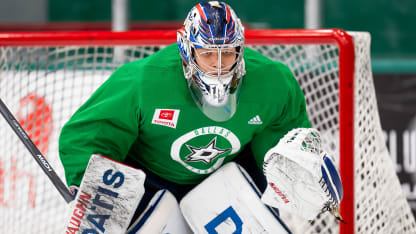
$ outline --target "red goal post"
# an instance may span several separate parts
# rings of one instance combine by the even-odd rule
[[[320,130],[328,127],[327,143],[332,147],[338,162],[344,188],[344,197],[341,204],[341,214],[347,223],[338,225],[340,233],[352,233],[368,230],[372,228],[357,226],[356,221],[362,222],[363,216],[357,215],[356,210],[360,208],[358,204],[355,189],[360,172],[355,159],[357,148],[363,142],[357,142],[357,121],[357,103],[362,94],[356,90],[358,66],[362,66],[366,69],[370,69],[368,81],[372,86],[371,64],[360,64],[357,60],[356,52],[362,50],[354,39],[354,35],[338,29],[323,29],[321,30],[246,30],[246,44],[251,47],[275,59],[287,64],[293,70],[305,94],[307,105],[314,106],[308,109],[308,113],[313,119],[312,124]],[[125,50],[131,47],[153,47],[157,48],[176,42],[176,31],[150,31],[106,32],[38,32],[0,33],[0,86],[10,78],[4,74],[12,72],[13,68],[20,69],[13,54],[21,48],[26,51],[22,52],[26,57],[28,48],[57,48],[70,47],[75,50],[85,47],[84,53],[91,48],[98,53],[117,46]],[[298,229],[299,233],[306,229],[308,232],[338,229],[337,225],[329,214],[321,217],[305,229]],[[0,179],[0,213],[11,212],[7,207],[1,207],[8,196],[5,191],[9,185]],[[13,106],[18,106],[20,101],[13,101],[7,102],[7,96],[15,96],[4,89],[0,93],[12,111],[19,111]],[[291,217],[287,217],[288,227],[305,226],[310,224],[297,225],[298,219]],[[35,89],[29,87],[26,94],[18,94],[25,98],[28,92],[31,96],[42,85],[36,85]],[[315,93],[314,88],[328,84],[332,84],[319,93]],[[0,171],[6,171],[6,166],[2,169],[2,161],[11,160],[4,156],[0,155]],[[414,227],[413,215],[404,224]],[[321,111],[330,102],[335,102],[330,110]],[[78,52],[69,52],[65,50],[64,54],[70,56],[76,54],[78,57]],[[57,66],[52,70],[66,69],[67,65]],[[50,142],[57,141],[57,134],[51,136]],[[61,125],[54,127],[53,131],[59,132]],[[408,216],[409,212],[407,204],[403,206]],[[7,61],[7,57],[14,57],[14,62]],[[4,133],[3,125],[0,125],[0,134]],[[377,112],[377,107],[373,105],[372,112]],[[314,123],[326,122],[322,125],[315,126]],[[329,116],[332,121],[327,123],[325,119]],[[25,71],[30,70],[33,66],[28,65]],[[338,136],[336,140],[331,141],[332,136]],[[8,143],[0,141],[0,147]],[[12,85],[8,89],[19,89]],[[28,197],[32,205],[36,202]],[[8,225],[0,221],[0,226]],[[116,50],[110,49],[110,55]],[[308,64],[301,64],[305,59]],[[383,221],[387,226],[390,221]],[[62,49],[51,49],[54,52]],[[96,85],[91,88],[91,92],[95,89]],[[1,155],[8,153],[0,151]],[[62,199],[60,205],[65,205]],[[132,50],[131,55],[137,53]],[[377,117],[373,120],[378,121],[378,112]],[[113,55],[105,58],[111,59]],[[31,194],[36,193],[30,189]],[[374,87],[370,90],[374,93]],[[54,98],[54,102],[60,98]],[[375,123],[380,129],[379,123]],[[53,149],[49,148],[50,154]],[[328,95],[329,91],[334,93]],[[47,99],[45,95],[41,97]],[[393,170],[389,172],[395,174]],[[367,39],[369,44],[369,35]]]

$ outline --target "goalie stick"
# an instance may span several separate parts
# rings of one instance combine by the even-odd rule
[[[65,200],[68,203],[75,199],[72,194],[67,187],[58,176],[42,154],[33,142],[7,107],[4,103],[0,97],[0,111],[3,116],[7,122],[23,143],[32,155],[32,156],[36,161],[50,180],[55,187]]]

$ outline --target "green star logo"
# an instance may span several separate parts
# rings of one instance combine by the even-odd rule
[[[232,149],[220,149],[216,147],[217,136],[210,141],[210,143],[206,146],[204,146],[199,148],[188,145],[185,146],[192,152],[192,153],[186,156],[186,160],[184,161],[191,162],[197,162],[201,161],[207,164],[210,164],[214,159],[227,152],[231,150]]]

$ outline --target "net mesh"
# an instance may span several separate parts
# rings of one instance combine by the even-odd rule
[[[110,75],[121,64],[143,58],[159,50],[165,46],[71,46],[49,47],[12,47],[2,46],[0,50],[0,96],[28,133],[60,177],[64,180],[64,172],[58,157],[58,140],[60,129],[75,111]],[[355,170],[354,175],[355,195],[355,233],[416,233],[416,224],[401,189],[382,137],[371,70],[370,55],[370,36],[366,33],[350,33],[354,36],[355,50],[355,91],[354,96],[355,110],[354,135]],[[67,205],[4,120],[0,122],[0,233],[60,233],[66,221]],[[247,45],[250,47],[275,60],[283,62],[290,67],[304,92],[309,116],[313,127],[320,130],[325,150],[335,158],[337,165],[344,163],[339,161],[339,51],[338,46],[312,43],[305,45],[278,44],[274,45]],[[286,214],[281,214],[283,219],[294,233],[339,233],[339,226],[329,213],[325,213],[312,222],[312,224]]]
[[[355,90],[354,94],[355,104],[355,121],[354,125],[355,133],[355,143],[354,147],[355,159],[355,170],[354,174],[355,188],[355,214],[356,231],[360,233],[416,233],[416,228],[414,219],[409,206],[401,190],[401,186],[392,163],[384,140],[379,118],[371,68],[370,58],[369,54],[370,48],[370,34],[353,33],[354,38],[356,58],[355,65]]]
[[[336,45],[257,45],[251,47],[269,57],[282,62],[289,66],[299,83],[304,93],[308,115],[313,127],[320,130],[324,148],[329,154],[334,155],[337,164],[339,164],[339,114],[338,110],[339,104],[339,62],[338,49]],[[281,213],[282,218],[284,221],[294,233],[339,233],[338,225],[335,219],[328,212],[319,216],[314,220],[312,225],[304,220],[287,214]]]

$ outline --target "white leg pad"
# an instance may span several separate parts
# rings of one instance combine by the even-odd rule
[[[181,200],[180,205],[183,214],[194,233],[276,233],[291,233],[275,212],[260,200],[261,195],[254,183],[242,167],[233,162],[230,162],[211,175],[200,184],[192,190]]]
[[[180,210],[179,205],[175,197],[167,190],[160,190],[155,194],[145,210],[141,216],[134,223],[128,230],[128,234],[140,234],[159,233],[182,234],[191,234],[193,233],[188,225],[185,220]]]

